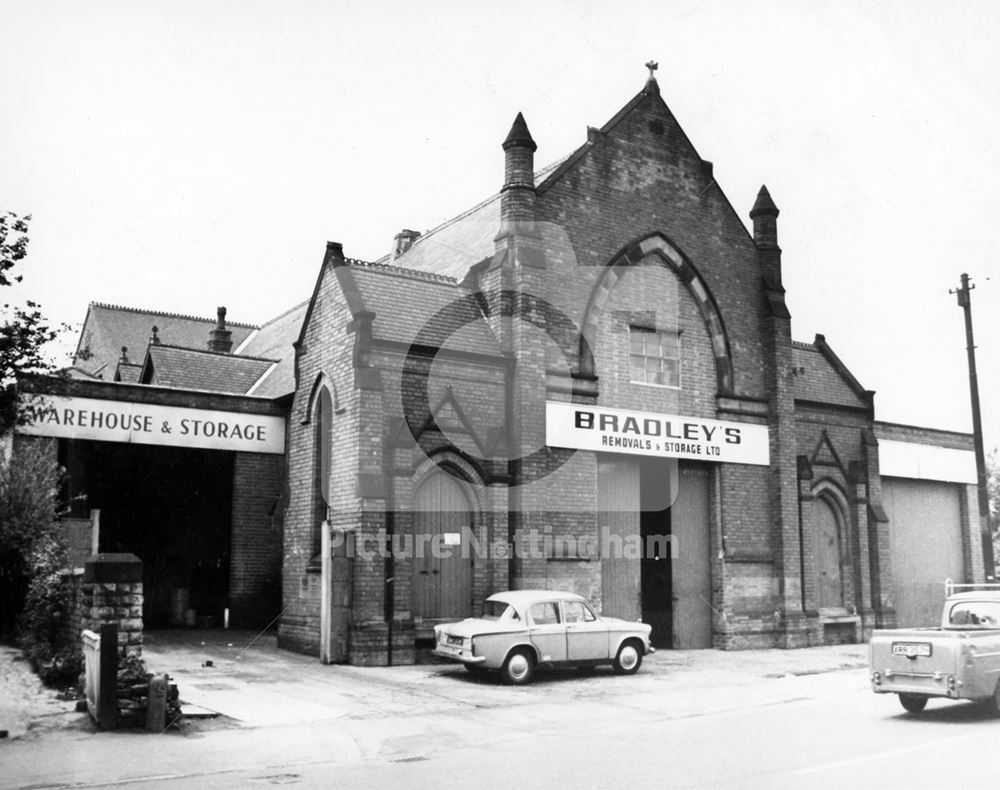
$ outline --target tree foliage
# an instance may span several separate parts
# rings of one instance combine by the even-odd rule
[[[66,549],[57,521],[57,504],[62,473],[44,441],[29,441],[18,445],[16,455],[10,459],[0,452],[0,635],[10,636],[17,624],[20,644],[44,680],[53,681],[72,674],[78,663],[79,647],[66,641],[68,609],[70,602]],[[60,330],[49,325],[37,304],[28,300],[22,307],[5,301],[0,309],[0,436],[7,434],[17,420],[17,394],[14,384],[21,376],[54,372],[52,364],[44,357],[44,346],[56,337]],[[27,255],[30,215],[21,217],[9,212],[0,214],[0,288],[13,286],[24,279],[18,268]]]
[[[38,304],[27,300],[22,307],[5,302],[0,309],[0,384],[3,393],[0,397],[0,434],[11,427],[16,420],[16,399],[12,386],[19,376],[53,372],[53,365],[45,358],[44,347],[57,337],[63,327],[53,327],[44,317]],[[27,254],[30,215],[20,217],[11,212],[0,214],[0,287],[21,283],[23,277],[18,266]]]
[[[19,217],[11,212],[0,215],[0,286],[8,286],[23,279],[23,275],[13,274],[12,269],[27,255],[28,233],[28,224],[31,219],[30,215]]]
[[[33,575],[46,556],[59,551],[59,536],[56,524],[58,491],[61,479],[60,469],[53,461],[44,444],[32,441],[18,447],[15,460],[0,457],[0,632],[12,633],[15,618],[21,611]]]

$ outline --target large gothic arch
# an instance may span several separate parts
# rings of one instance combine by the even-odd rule
[[[594,286],[583,317],[579,354],[581,374],[585,376],[597,375],[593,353],[601,314],[626,267],[646,265],[662,265],[669,269],[680,279],[696,302],[708,330],[715,360],[719,395],[733,392],[733,366],[729,341],[721,315],[715,300],[703,278],[683,253],[662,233],[654,232],[631,243],[618,253],[603,269]]]

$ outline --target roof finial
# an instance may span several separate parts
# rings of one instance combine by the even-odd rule
[[[658,68],[658,62],[651,60],[644,64],[649,71],[649,76],[646,83],[645,89],[648,91],[659,92],[659,87],[655,77],[654,73]]]

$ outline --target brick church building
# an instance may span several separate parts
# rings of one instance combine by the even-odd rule
[[[876,421],[873,394],[859,383],[821,334],[808,343],[795,341],[783,286],[778,207],[763,186],[752,202],[749,230],[669,110],[652,75],[641,91],[571,154],[538,171],[529,126],[519,114],[502,144],[504,164],[499,193],[431,231],[398,233],[386,258],[373,262],[353,260],[339,243],[328,243],[311,299],[260,328],[92,304],[72,394],[95,403],[109,400],[208,413],[197,424],[221,431],[220,412],[231,413],[241,439],[199,445],[194,461],[209,468],[225,502],[217,526],[215,594],[204,597],[206,611],[227,601],[243,624],[277,623],[280,646],[357,664],[412,663],[440,621],[475,615],[493,591],[538,587],[574,590],[607,614],[650,621],[658,647],[741,649],[863,641],[874,627],[930,623],[945,579],[981,581],[984,574],[971,436]],[[27,432],[56,438],[73,477],[114,514],[117,494],[85,472],[105,442],[127,440],[46,425]],[[283,445],[259,455],[245,415],[284,419]],[[173,557],[177,568],[201,569],[200,556]],[[146,350],[143,362],[129,362],[122,346]],[[121,548],[136,551],[120,528]]]
[[[327,250],[296,348],[297,386],[289,422],[289,499],[285,513],[283,645],[317,650],[317,531],[325,518],[352,551],[335,583],[333,654],[358,663],[411,660],[436,621],[477,614],[486,595],[505,588],[546,587],[577,591],[606,613],[652,622],[655,642],[666,647],[789,647],[864,639],[872,628],[914,618],[928,591],[906,593],[902,580],[983,576],[969,436],[877,423],[873,399],[824,340],[795,342],[783,286],[777,207],[763,186],[750,210],[751,234],[670,112],[652,75],[643,90],[569,156],[536,173],[535,144],[520,114],[502,144],[505,162],[500,194],[426,234],[400,233],[388,257],[373,264],[349,259],[335,242]],[[655,535],[669,535],[672,556],[623,556],[628,537],[647,548]],[[441,558],[406,550],[401,536],[439,535]],[[913,460],[920,454],[934,456],[919,473]]]

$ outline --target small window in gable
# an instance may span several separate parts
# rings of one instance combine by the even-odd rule
[[[680,388],[680,344],[679,333],[675,331],[659,330],[651,327],[636,325],[629,325],[629,356],[630,378],[632,382]]]

